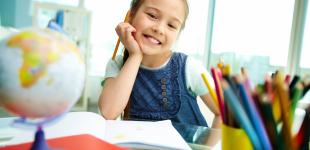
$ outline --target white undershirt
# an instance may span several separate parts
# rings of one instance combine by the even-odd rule
[[[203,66],[200,62],[189,56],[188,55],[186,62],[185,71],[186,83],[187,89],[197,96],[204,95],[208,93],[208,90],[202,79],[201,74],[205,73],[209,82],[210,83],[212,88],[215,88],[213,79],[210,74]],[[117,56],[114,61],[112,60],[109,61],[106,67],[106,72],[104,78],[105,79],[111,77],[116,77],[118,74],[121,68],[123,62],[122,57],[123,56]],[[168,63],[171,57],[164,63],[164,64],[158,67],[154,68],[150,68],[145,66],[141,64],[140,67],[145,69],[152,70],[157,70],[162,68],[166,66]]]

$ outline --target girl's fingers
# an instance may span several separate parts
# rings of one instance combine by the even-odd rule
[[[135,41],[134,35],[136,31],[136,30],[133,26],[128,23],[119,23],[115,29],[120,39],[120,40],[124,46],[129,52],[130,53],[141,53],[140,51],[140,47],[136,40]]]
[[[134,27],[133,27],[128,23],[122,23],[118,24],[116,28],[115,29],[115,30],[123,43],[125,41],[123,40],[128,40],[133,38],[132,36],[132,32],[135,32],[136,31]]]
[[[136,28],[131,27],[127,27],[126,29],[125,38],[127,42],[128,40],[128,42],[135,39],[133,37],[133,32],[137,31],[134,29]]]
[[[124,26],[121,22],[120,24],[118,24],[116,28],[115,29],[115,30],[119,37],[121,37],[124,30]]]

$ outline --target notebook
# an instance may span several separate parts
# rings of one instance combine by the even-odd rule
[[[110,120],[106,120],[101,116],[95,113],[89,112],[70,112],[58,121],[52,124],[44,126],[43,129],[47,140],[73,136],[77,137],[80,136],[91,136],[91,138],[103,141],[103,142],[110,143],[119,147],[145,149],[191,149],[173,126],[170,120],[158,121],[154,122],[148,121],[128,121]],[[8,126],[8,127],[0,129],[0,135],[9,135],[5,144],[0,145],[0,149],[12,145],[32,142],[35,130],[16,129],[18,128]],[[73,142],[79,144],[83,144],[80,142]]]

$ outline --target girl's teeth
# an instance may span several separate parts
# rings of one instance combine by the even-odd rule
[[[159,44],[159,41],[151,37],[148,37],[148,38],[152,43]]]

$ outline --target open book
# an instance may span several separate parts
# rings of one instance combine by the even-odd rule
[[[43,128],[45,133],[46,139],[58,138],[62,137],[79,135],[83,135],[87,134],[104,141],[123,147],[131,148],[148,149],[190,149],[190,148],[173,126],[170,120],[160,121],[155,122],[141,121],[128,121],[106,120],[101,116],[95,113],[87,112],[71,112],[67,114],[57,122],[54,123]],[[10,141],[8,141],[6,145],[11,145],[29,142],[33,142],[34,130],[19,130],[15,127],[11,127],[11,129],[8,129],[12,137]],[[1,128],[0,131],[1,134]]]

